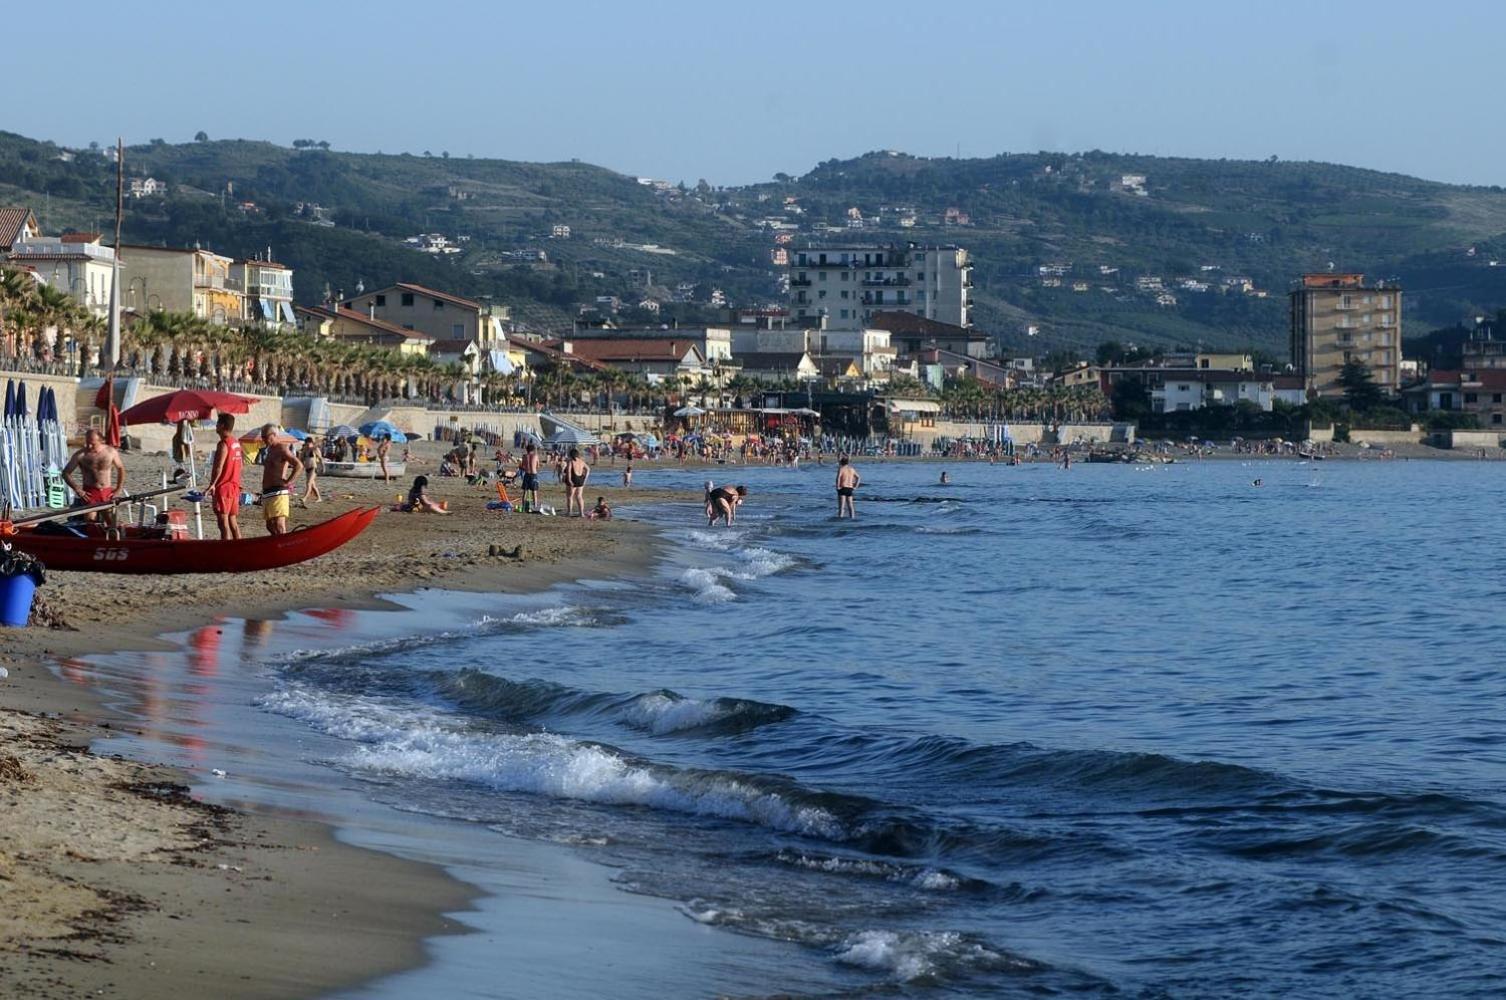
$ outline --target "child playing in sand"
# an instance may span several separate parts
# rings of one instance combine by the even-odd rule
[[[612,519],[612,512],[610,507],[605,498],[599,496],[593,509],[588,513],[587,517],[591,519],[606,520]]]

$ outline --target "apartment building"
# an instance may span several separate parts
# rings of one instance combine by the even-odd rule
[[[967,251],[955,246],[933,246],[908,244],[810,246],[790,252],[788,268],[791,314],[799,324],[837,330],[858,330],[868,326],[875,312],[901,311],[961,327],[971,326],[972,294],[971,262]]]
[[[243,284],[233,275],[234,259],[200,248],[172,248],[124,244],[121,249],[122,304],[139,312],[155,311],[187,312],[216,324],[239,325],[246,319],[247,311]]]
[[[1400,389],[1401,335],[1401,289],[1379,282],[1367,283],[1362,273],[1321,273],[1303,275],[1299,286],[1290,293],[1290,340],[1292,363],[1304,380],[1310,395],[1340,397],[1344,391],[1338,380],[1344,364],[1359,360],[1370,370],[1376,384],[1390,394]]]
[[[483,303],[411,283],[401,282],[384,288],[359,294],[342,302],[344,308],[404,329],[420,331],[435,340],[475,340],[483,350],[506,345],[505,323],[510,317],[507,307]]]
[[[59,237],[46,237],[31,235],[13,245],[6,259],[27,268],[46,284],[67,293],[81,305],[96,315],[103,316],[108,312],[111,279],[115,256],[113,248],[101,245],[99,233],[69,233]]]
[[[232,276],[240,285],[246,297],[247,320],[267,326],[296,325],[297,321],[293,308],[292,270],[285,265],[268,260],[252,259],[236,262],[232,269]]]

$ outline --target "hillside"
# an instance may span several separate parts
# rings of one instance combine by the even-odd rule
[[[1349,167],[1310,163],[1191,160],[1111,154],[1010,154],[981,160],[926,159],[888,152],[821,164],[804,176],[733,188],[655,185],[579,162],[543,164],[411,154],[359,154],[232,140],[128,147],[128,174],[167,181],[172,193],[128,202],[126,240],[203,245],[246,256],[268,248],[295,268],[299,301],[405,279],[508,302],[531,325],[560,326],[599,295],[666,300],[682,282],[700,304],[665,305],[664,317],[705,318],[712,287],[739,306],[778,303],[772,221],[794,226],[795,243],[812,238],[957,242],[971,249],[976,262],[977,323],[1012,348],[1083,348],[1109,338],[1148,345],[1250,346],[1282,356],[1286,342],[1285,291],[1295,274],[1332,265],[1399,280],[1407,290],[1409,335],[1491,311],[1505,299],[1506,193],[1498,188],[1468,188]],[[102,155],[0,133],[0,202],[32,204],[47,229],[108,226],[113,198],[113,165]],[[442,233],[460,252],[431,256],[402,244],[417,233]]]

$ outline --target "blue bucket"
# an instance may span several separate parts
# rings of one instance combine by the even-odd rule
[[[30,571],[11,576],[0,576],[0,626],[11,627],[26,627],[29,621],[31,608],[38,581],[36,575]]]

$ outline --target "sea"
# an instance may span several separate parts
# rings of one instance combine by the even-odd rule
[[[1165,466],[859,462],[857,520],[834,520],[833,466],[637,469],[639,484],[700,489],[708,478],[751,490],[732,527],[709,527],[695,503],[624,509],[662,535],[663,557],[642,579],[588,579],[527,596],[422,591],[393,611],[313,611],[270,622],[227,618],[180,638],[182,652],[126,654],[61,664],[64,675],[110,692],[141,724],[136,750],[189,767],[209,798],[267,804],[333,821],[351,841],[443,863],[491,896],[457,918],[478,932],[432,943],[431,963],[348,996],[1499,997],[1506,994],[1506,556],[1500,541],[1506,465],[1468,461],[1189,461]]]

